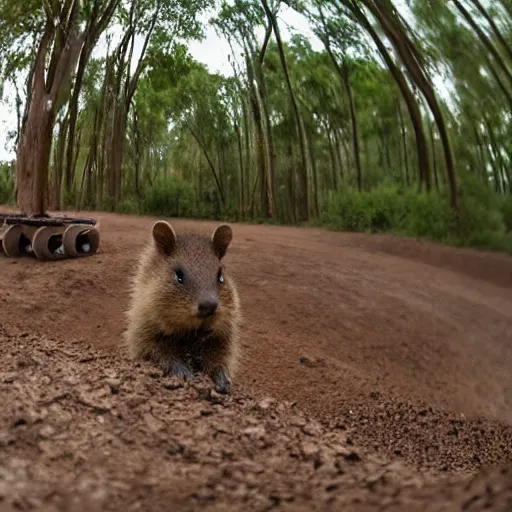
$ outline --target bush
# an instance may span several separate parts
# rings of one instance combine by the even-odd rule
[[[396,187],[381,187],[368,192],[361,193],[353,189],[345,189],[331,196],[326,202],[325,207],[318,224],[337,230],[363,232],[390,232],[401,235],[426,238],[438,242],[492,249],[512,252],[512,197],[502,201],[486,186],[470,176],[462,176],[459,183],[460,209],[458,219],[451,209],[447,193],[419,193],[410,189],[406,190]]]
[[[155,181],[152,186],[145,190],[142,198],[139,204],[140,213],[145,214],[169,217],[188,217],[192,216],[196,213],[195,202],[195,194],[193,186],[176,177],[170,176]]]
[[[397,190],[390,188],[383,188],[371,193],[360,193],[352,189],[346,189],[333,196],[327,202],[325,210],[320,219],[321,223],[340,230],[358,232],[365,231],[372,232],[387,231],[397,224],[401,209],[397,204]]]

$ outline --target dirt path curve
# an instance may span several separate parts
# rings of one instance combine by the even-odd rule
[[[236,224],[234,228],[234,240],[226,261],[239,286],[243,306],[245,358],[233,391],[259,399],[267,396],[294,403],[300,410],[325,424],[347,432],[350,441],[383,457],[429,470],[470,471],[487,464],[512,462],[512,258],[504,255],[442,247],[424,242],[382,236],[352,235],[318,230]],[[102,241],[99,255],[81,260],[45,264],[28,259],[13,261],[0,257],[0,324],[9,336],[40,336],[60,342],[90,344],[108,357],[124,357],[120,345],[128,279],[142,245],[147,242],[153,218],[96,213],[101,225]],[[176,229],[193,228],[209,233],[217,223],[170,220]]]

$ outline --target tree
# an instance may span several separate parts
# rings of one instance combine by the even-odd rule
[[[92,0],[82,5],[78,0],[64,0],[50,4],[43,1],[43,12],[37,14],[44,20],[33,62],[29,74],[29,88],[27,98],[27,103],[17,147],[17,205],[23,213],[33,215],[46,215],[48,184],[48,170],[52,141],[52,135],[56,114],[69,98],[71,79],[81,51],[92,24],[84,21],[91,10],[94,14],[101,10],[101,0]],[[108,5],[102,16],[102,28],[97,30],[104,29],[113,14],[113,7]],[[18,16],[23,16],[23,12],[17,12]]]

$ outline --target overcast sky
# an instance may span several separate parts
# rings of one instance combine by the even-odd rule
[[[202,41],[190,43],[189,49],[193,57],[199,61],[206,64],[211,72],[217,72],[227,75],[232,74],[232,67],[228,60],[230,49],[227,41],[217,35],[213,27],[206,24],[212,13],[207,13],[201,17],[205,24],[205,37]],[[11,159],[15,157],[14,151],[6,148],[7,132],[14,129],[16,125],[16,115],[14,105],[14,88],[7,84],[5,99],[0,105],[0,160]],[[288,40],[291,34],[295,30],[309,37],[314,49],[321,49],[322,45],[310,29],[306,19],[301,15],[283,5],[279,17],[283,39]],[[95,56],[105,55],[106,51],[105,39],[103,37],[98,44],[93,54]],[[395,4],[404,12],[406,8],[404,0],[396,0]],[[134,55],[134,63],[141,48],[139,38]],[[264,30],[258,35],[262,38]]]

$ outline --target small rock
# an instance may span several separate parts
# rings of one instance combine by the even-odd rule
[[[78,385],[79,383],[80,385],[80,377],[77,375],[69,375],[63,379],[63,382],[73,387]]]
[[[322,429],[320,425],[316,423],[309,423],[305,425],[302,428],[303,433],[310,436],[320,436],[322,433]]]
[[[310,459],[315,457],[318,456],[319,452],[319,448],[315,443],[307,441],[306,441],[301,444],[301,450],[303,454],[306,459]]]
[[[170,376],[165,378],[164,385],[165,389],[171,390],[172,391],[183,388],[184,387],[184,383],[183,379],[181,379],[175,376]]]
[[[305,419],[299,416],[293,416],[295,417],[291,418],[290,423],[292,426],[299,427],[304,427],[307,423]]]
[[[39,432],[41,436],[45,439],[47,439],[55,435],[56,431],[54,427],[50,425],[44,425],[40,430]]]
[[[214,389],[211,389],[209,394],[209,398],[215,401],[220,400],[224,398],[224,395],[218,392]]]
[[[56,459],[62,456],[62,450],[54,442],[50,441],[40,441],[38,446],[42,453],[51,459]]]
[[[105,380],[105,384],[109,387],[112,393],[113,394],[117,394],[119,393],[119,389],[121,382],[119,379],[111,378]]]
[[[259,439],[263,438],[264,437],[266,433],[266,429],[262,426],[255,426],[253,427],[248,427],[242,431],[242,433],[252,438]]]
[[[14,372],[0,372],[0,382],[5,383],[13,383],[16,377],[16,373]]]
[[[314,367],[316,363],[316,360],[308,356],[304,355],[303,355],[299,357],[299,360],[300,364],[301,364],[308,367]]]
[[[275,401],[272,398],[268,397],[266,398],[265,398],[259,402],[258,407],[263,410],[267,410]]]
[[[194,438],[197,439],[204,439],[208,434],[211,430],[209,426],[204,424],[197,426],[195,430],[195,434]]]
[[[334,450],[335,454],[339,456],[348,457],[352,452],[352,451],[341,445],[337,445]]]
[[[147,425],[152,432],[157,432],[162,429],[164,428],[164,423],[159,420],[155,418],[152,414],[148,413],[144,415],[144,419]]]

